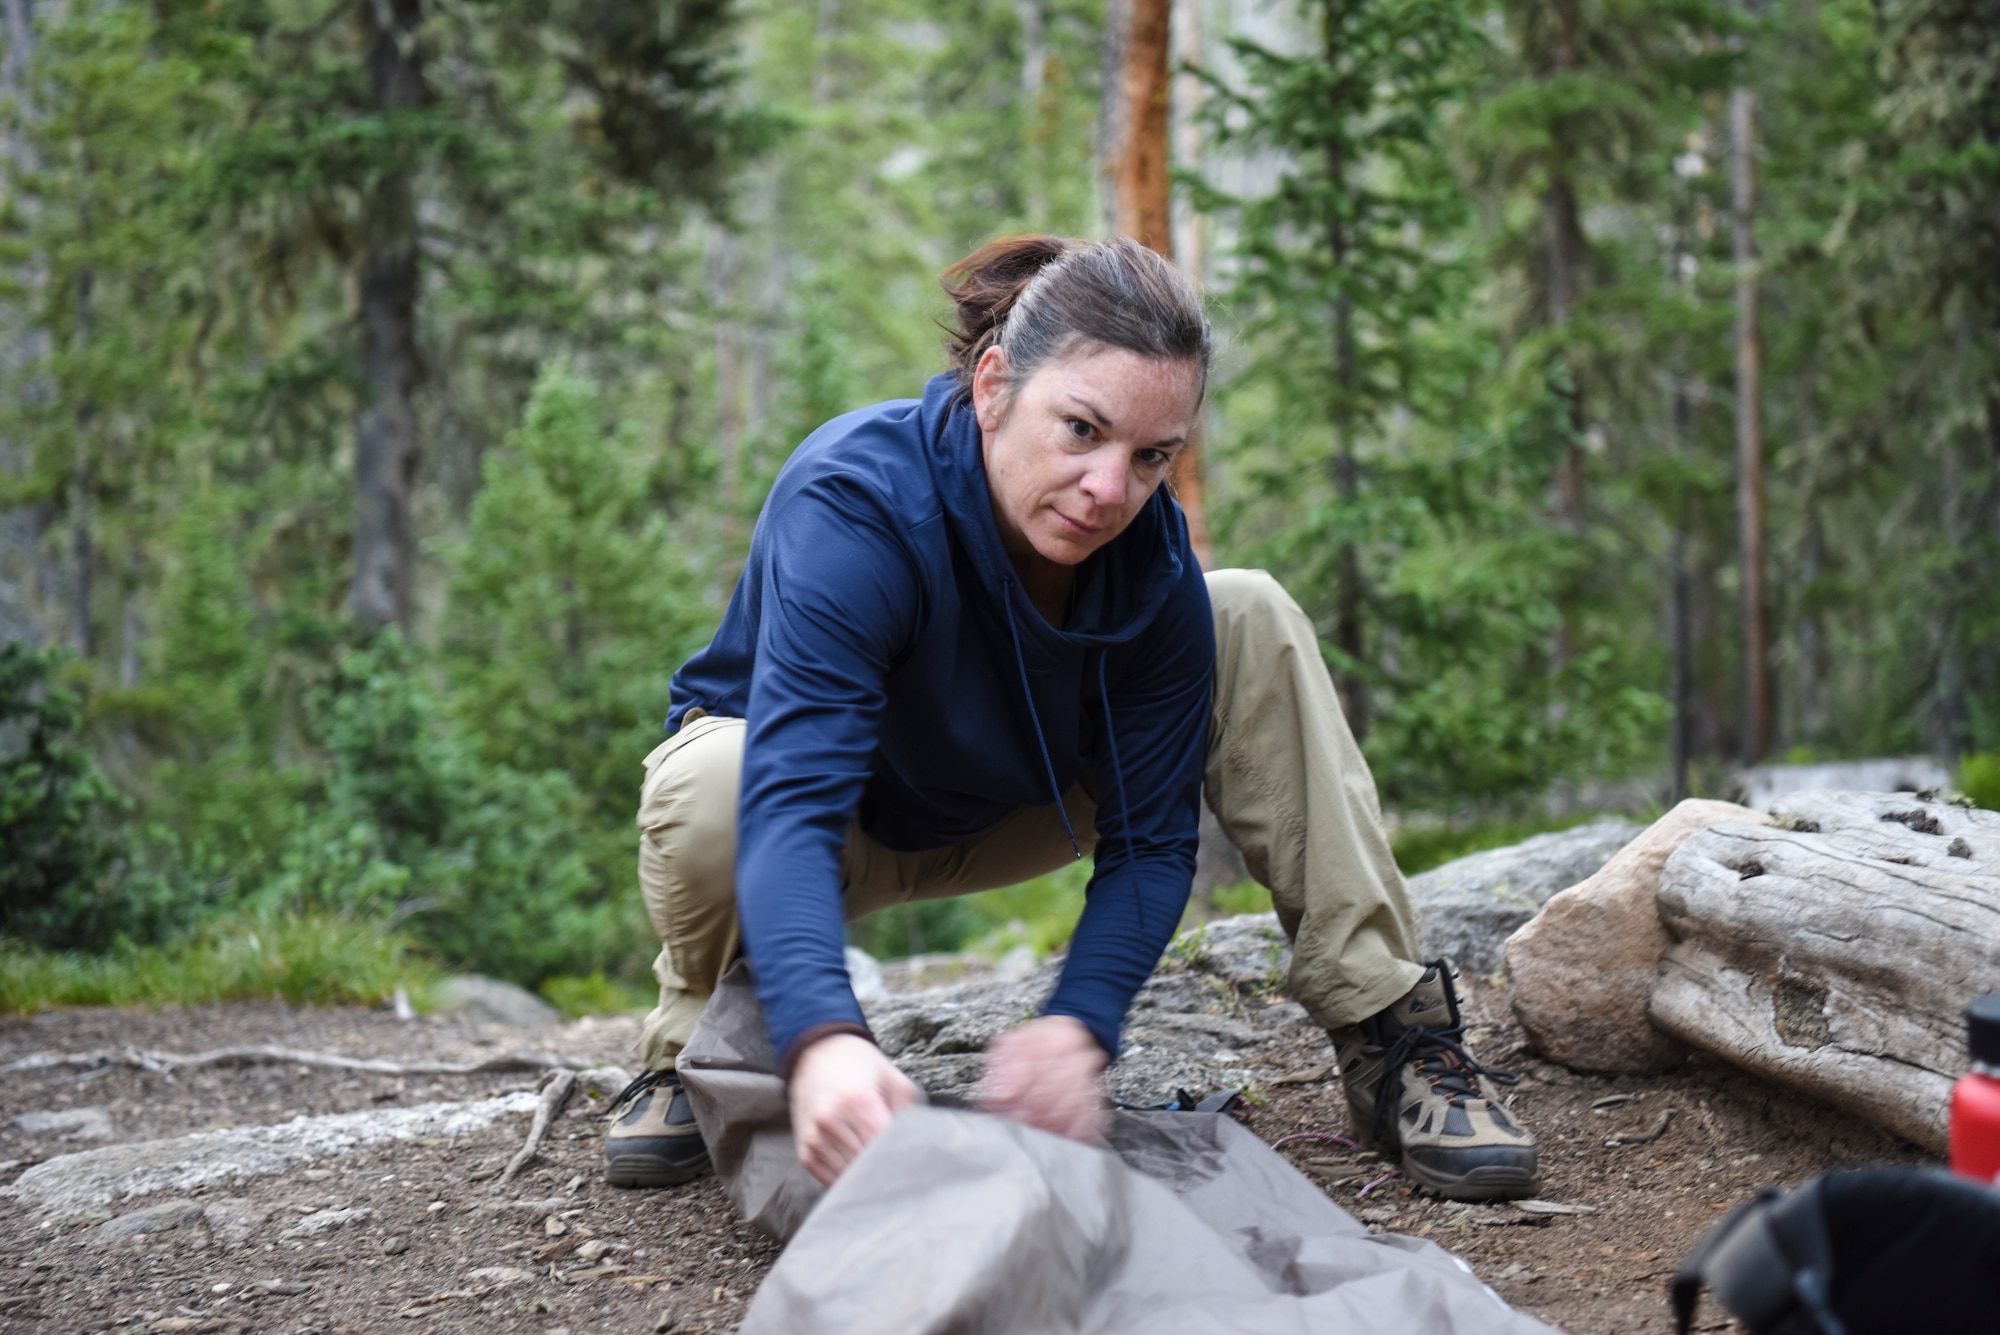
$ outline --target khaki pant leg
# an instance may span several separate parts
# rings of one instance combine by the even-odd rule
[[[643,1024],[638,1053],[645,1070],[671,1067],[724,971],[741,950],[734,882],[741,767],[746,728],[742,720],[706,716],[690,722],[648,756],[638,820],[641,831],[638,875],[647,913],[663,944],[653,967],[661,998]],[[1075,856],[1054,805],[1017,810],[981,837],[964,844],[919,852],[893,852],[854,826],[849,833],[843,857],[843,907],[849,921],[897,904],[1013,885],[1061,867]],[[1063,804],[1083,853],[1093,850],[1095,804],[1079,786]]]
[[[737,816],[745,727],[743,720],[702,716],[684,726],[648,756],[637,821],[642,832],[637,871],[646,911],[663,944],[653,968],[660,989],[659,1004],[644,1020],[638,1050],[644,1070],[671,1068],[722,973],[739,952],[740,939],[734,893]]]
[[[845,911],[849,922],[900,903],[960,895],[1017,884],[1058,869],[1077,857],[1055,805],[1018,809],[977,839],[941,849],[911,853],[890,850],[856,828],[849,833],[843,868]],[[1069,792],[1063,804],[1082,855],[1089,856],[1096,844],[1095,803],[1080,785]]]
[[[1310,621],[1273,577],[1258,570],[1220,570],[1207,575],[1218,648],[1215,694],[1205,775],[1206,799],[1255,878],[1270,890],[1280,922],[1294,943],[1287,992],[1322,1026],[1333,1029],[1363,1020],[1403,996],[1422,975],[1418,919],[1381,823],[1378,794],[1340,707]]]

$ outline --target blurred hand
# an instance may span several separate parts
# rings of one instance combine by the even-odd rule
[[[875,1044],[855,1034],[832,1034],[811,1044],[797,1060],[789,1086],[789,1104],[799,1160],[817,1180],[829,1187],[898,1111],[919,1101],[917,1087],[893,1065]]]
[[[1099,1078],[1109,1062],[1105,1052],[1082,1022],[1067,1016],[1044,1016],[999,1036],[990,1043],[982,1091],[982,1106],[994,1113],[1076,1141],[1098,1141],[1106,1102]]]

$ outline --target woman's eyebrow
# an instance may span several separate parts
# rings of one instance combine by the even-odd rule
[[[1115,429],[1111,420],[1095,405],[1073,394],[1069,396],[1070,404],[1079,409],[1103,430],[1109,431]]]

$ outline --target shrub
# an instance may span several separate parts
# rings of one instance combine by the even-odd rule
[[[115,874],[116,844],[110,829],[125,805],[96,769],[77,737],[79,710],[76,697],[49,682],[57,657],[15,643],[0,647],[0,887],[0,935],[17,936],[50,948],[91,947],[107,943],[118,931],[102,892]]]

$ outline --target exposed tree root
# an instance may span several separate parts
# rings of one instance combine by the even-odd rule
[[[267,1046],[238,1046],[189,1055],[129,1048],[100,1050],[82,1053],[36,1053],[0,1066],[0,1074],[61,1067],[92,1068],[123,1066],[158,1073],[210,1066],[273,1064],[337,1069],[390,1076],[483,1074],[521,1071],[569,1069],[589,1064],[544,1053],[519,1051],[467,1063],[437,1062],[405,1062],[356,1058]]]
[[[525,1142],[499,1176],[500,1185],[505,1185],[535,1156],[550,1123],[561,1111],[577,1084],[577,1073],[564,1068],[555,1072],[542,1091],[539,1104],[534,1114]]]

